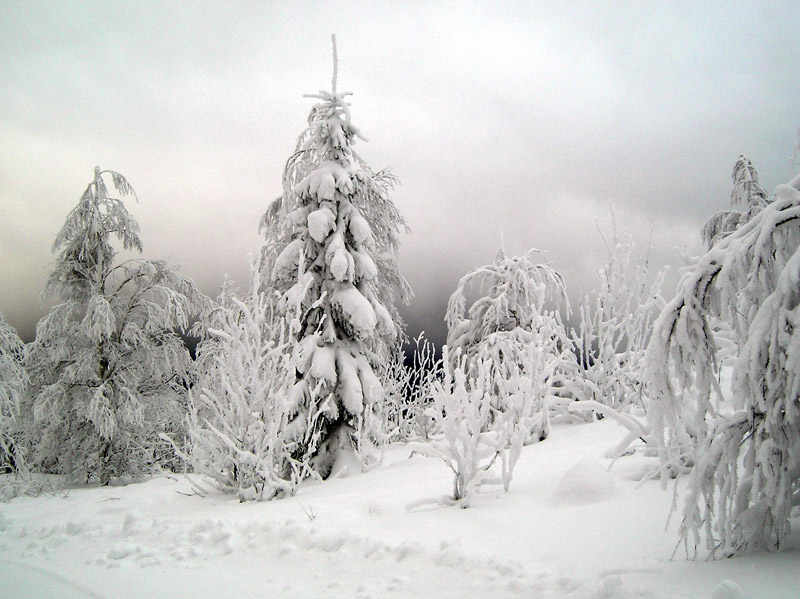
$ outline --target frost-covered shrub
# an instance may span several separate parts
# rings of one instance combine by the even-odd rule
[[[492,406],[497,413],[517,413],[523,422],[539,422],[528,432],[530,441],[539,440],[547,435],[547,418],[533,420],[512,401],[521,396],[506,391],[508,384],[521,376],[527,378],[538,399],[526,409],[547,410],[559,404],[558,395],[565,395],[566,373],[575,366],[571,348],[558,308],[561,304],[568,310],[566,290],[561,276],[548,265],[533,263],[530,259],[532,250],[522,256],[509,258],[502,251],[494,263],[477,268],[463,277],[449,300],[446,315],[449,355],[463,362],[468,376],[477,380],[479,367],[485,369],[487,392],[492,397]],[[537,353],[536,360],[530,361],[527,349],[532,345]],[[478,296],[468,307],[468,298]]]
[[[635,244],[630,234],[624,231],[618,232],[614,223],[610,240],[600,232],[608,253],[608,262],[599,270],[600,288],[584,299],[580,307],[580,323],[577,331],[573,329],[571,335],[577,350],[579,364],[576,385],[580,399],[593,400],[619,411],[626,411],[633,405],[643,406],[643,360],[653,321],[664,304],[660,290],[666,270],[660,271],[650,283],[647,262],[635,262],[633,258]]]
[[[37,495],[43,492],[53,492],[55,488],[51,481],[32,471],[29,464],[29,449],[32,440],[26,434],[29,427],[25,420],[24,401],[28,390],[29,380],[24,367],[24,345],[14,329],[8,325],[0,312],[0,503],[21,495]]]
[[[224,287],[215,307],[197,323],[203,337],[197,349],[197,382],[191,390],[187,425],[188,445],[184,457],[194,471],[210,477],[223,491],[235,494],[242,500],[269,499],[277,495],[292,494],[298,482],[308,474],[308,465],[299,440],[292,437],[293,431],[287,425],[286,396],[294,380],[294,367],[285,334],[274,314],[276,300],[260,290],[259,272],[254,268],[250,293],[242,300],[237,299],[228,287]]]
[[[550,405],[554,399],[553,381],[562,360],[567,360],[569,350],[561,350],[558,346],[558,339],[545,328],[526,331],[519,329],[494,333],[487,337],[476,357],[480,381],[485,384],[494,410],[488,428],[498,431],[506,441],[513,454],[518,455],[522,446],[544,440],[550,434]]]
[[[507,492],[512,480],[514,468],[524,445],[546,438],[549,431],[548,412],[545,400],[546,377],[541,372],[553,365],[534,339],[515,351],[518,360],[504,365],[505,377],[497,378],[497,362],[477,358],[468,369],[465,358],[460,360],[449,355],[449,348],[444,347],[442,363],[443,378],[434,381],[431,390],[431,404],[426,410],[435,431],[427,442],[414,444],[416,452],[443,460],[454,473],[453,495],[434,501],[468,507],[476,489],[485,484],[501,484]],[[501,411],[495,407],[498,396],[502,397],[505,409]],[[500,474],[490,472],[495,464],[499,464]],[[424,498],[415,505],[432,502]]]
[[[25,361],[32,389],[23,406],[24,421],[30,425],[26,432],[34,442],[30,456],[32,465],[42,471],[64,474],[76,479],[109,483],[112,478],[141,476],[171,456],[170,447],[159,438],[161,432],[175,432],[181,425],[187,386],[191,379],[192,359],[175,329],[187,329],[189,318],[207,305],[207,300],[190,280],[175,273],[164,262],[136,259],[116,263],[110,237],[117,236],[125,250],[142,251],[137,222],[129,215],[121,199],[112,197],[103,177],[109,177],[119,195],[133,195],[133,189],[122,175],[97,168],[92,182],[66,220],[53,245],[53,251],[60,251],[44,293],[60,301],[37,325],[36,340],[27,347]]]
[[[398,229],[405,225],[388,193],[396,180],[385,172],[374,173],[352,149],[360,131],[351,122],[347,93],[336,92],[334,75],[333,92],[320,92],[308,120],[308,128],[299,138],[296,150],[285,166],[283,195],[272,205],[262,221],[268,235],[262,268],[270,270],[270,285],[282,293],[281,308],[289,320],[298,377],[288,397],[290,408],[289,426],[303,431],[297,436],[308,441],[305,451],[312,456],[313,466],[322,477],[328,476],[338,453],[353,448],[365,462],[371,460],[384,418],[381,413],[385,394],[381,381],[385,367],[398,347],[403,327],[394,304],[408,296],[408,286],[397,271],[396,257]]]
[[[505,450],[505,442],[496,431],[486,431],[486,426],[490,419],[492,411],[490,396],[486,391],[485,371],[481,368],[477,373],[478,378],[468,379],[464,362],[450,357],[446,345],[443,352],[443,380],[434,382],[432,389],[432,404],[427,411],[439,433],[427,443],[414,445],[416,452],[443,460],[454,474],[453,496],[432,500],[441,503],[458,505],[463,508],[467,508],[476,489],[483,484],[498,482],[497,476],[489,474],[490,469]],[[430,499],[423,499],[408,507],[430,503]]]
[[[684,541],[698,543],[704,532],[708,549],[725,553],[777,548],[789,529],[790,509],[797,504],[800,491],[800,290],[800,175],[788,185],[777,186],[773,201],[749,220],[715,243],[682,279],[677,296],[669,302],[656,321],[646,357],[650,400],[648,415],[665,471],[691,468],[688,494],[684,508],[681,532]],[[718,382],[718,349],[710,323],[713,316],[726,322],[741,353],[733,368],[732,397],[726,397]]]
[[[529,260],[530,252],[520,257],[507,258],[502,251],[495,262],[472,271],[462,278],[449,301],[447,314],[448,342],[443,354],[443,380],[434,382],[432,389],[432,406],[427,410],[436,431],[429,444],[421,445],[420,452],[443,460],[455,474],[453,496],[439,501],[468,507],[473,492],[484,483],[501,483],[507,491],[511,481],[514,467],[524,445],[542,440],[549,434],[549,412],[557,391],[563,390],[563,370],[575,361],[558,311],[545,308],[548,302],[567,305],[566,292],[560,275],[546,265],[536,265]],[[500,463],[500,476],[489,474],[494,463]],[[479,296],[468,307],[468,297]]]
[[[24,345],[14,329],[6,321],[0,311],[0,473],[14,472],[27,467],[24,455],[24,445],[20,438],[20,404],[28,386],[28,377],[23,364]]]
[[[383,377],[383,384],[386,396],[384,414],[386,420],[384,426],[384,435],[387,441],[398,440],[427,439],[433,431],[434,424],[427,411],[431,403],[433,383],[441,378],[442,370],[442,361],[435,358],[435,346],[421,334],[414,341],[411,351],[411,363],[406,363],[403,352],[397,352],[396,358],[391,361]]]

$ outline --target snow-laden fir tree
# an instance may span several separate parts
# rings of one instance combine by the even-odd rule
[[[563,306],[568,310],[568,301],[562,277],[548,265],[534,263],[531,259],[532,250],[521,256],[507,257],[502,250],[496,261],[473,270],[462,278],[449,300],[446,318],[448,329],[447,345],[451,359],[463,363],[468,379],[478,379],[478,371],[486,371],[482,378],[489,386],[486,391],[491,395],[493,410],[490,423],[495,420],[494,414],[514,415],[514,421],[527,432],[526,442],[537,441],[546,437],[549,431],[548,410],[564,380],[564,371],[575,364],[558,307]],[[542,359],[530,360],[526,358],[530,347],[534,347]],[[468,298],[479,297],[468,306]],[[454,370],[459,363],[453,362],[450,366]]]
[[[703,241],[709,249],[719,240],[750,220],[769,203],[768,194],[759,184],[757,172],[747,156],[739,155],[732,172],[733,185],[730,201],[731,209],[719,211],[707,219],[702,230]],[[735,208],[742,207],[741,211]]]
[[[6,321],[0,311],[0,473],[13,472],[25,467],[24,446],[20,438],[20,406],[28,385],[28,377],[23,364],[24,345],[15,330]]]
[[[59,301],[37,325],[35,341],[27,347],[25,363],[31,382],[31,393],[24,410],[31,418],[29,434],[33,444],[32,461],[41,470],[106,484],[114,477],[137,476],[148,472],[164,457],[167,445],[159,440],[159,432],[173,432],[182,422],[186,389],[191,377],[191,358],[175,329],[187,329],[190,317],[205,307],[208,301],[190,280],[179,275],[161,261],[132,259],[117,263],[111,236],[117,237],[125,250],[142,251],[139,229],[120,198],[113,196],[107,184],[108,179],[121,197],[135,194],[122,174],[97,168],[93,178],[54,241],[53,251],[59,253],[44,294]]]
[[[635,243],[629,231],[618,231],[612,218],[612,235],[610,239],[600,232],[608,254],[608,262],[599,270],[600,288],[585,298],[580,307],[580,321],[578,330],[571,333],[577,349],[579,362],[577,386],[580,390],[580,399],[597,401],[617,410],[627,410],[633,405],[641,405],[644,385],[642,369],[645,351],[654,318],[665,304],[659,292],[667,269],[658,272],[653,281],[649,281],[648,261],[634,262]]]
[[[405,225],[389,194],[395,179],[385,172],[374,173],[352,148],[360,134],[351,120],[347,93],[336,92],[336,71],[334,66],[333,89],[310,97],[318,99],[308,118],[308,127],[298,139],[296,150],[287,162],[283,179],[284,193],[272,205],[262,221],[267,234],[264,264],[271,267],[270,285],[283,293],[281,308],[289,323],[295,346],[297,380],[288,397],[293,412],[289,423],[300,443],[298,450],[312,455],[315,469],[323,478],[330,473],[335,458],[343,450],[354,448],[362,460],[368,459],[382,422],[380,411],[384,393],[381,379],[393,352],[398,350],[402,327],[395,303],[408,299],[409,288],[399,274],[396,261],[399,228]]]
[[[683,511],[681,530],[684,541],[698,545],[704,532],[709,550],[729,553],[777,548],[789,530],[789,513],[800,501],[800,175],[788,185],[777,186],[771,203],[711,247],[682,278],[677,296],[668,303],[656,321],[646,357],[650,399],[648,414],[665,473],[690,467],[689,489]],[[720,318],[731,330],[740,354],[733,367],[732,397],[727,397],[718,379],[719,350],[711,326],[712,318]]]
[[[280,323],[274,316],[276,302],[275,293],[261,291],[260,270],[253,264],[250,291],[243,299],[237,299],[228,285],[224,286],[216,306],[195,325],[203,337],[197,348],[197,381],[191,391],[187,430],[188,446],[185,458],[195,472],[209,476],[222,491],[238,494],[239,500],[264,499],[294,493],[295,485],[307,475],[307,463],[293,458],[297,451],[297,441],[288,438],[286,397],[295,380],[290,348]]]

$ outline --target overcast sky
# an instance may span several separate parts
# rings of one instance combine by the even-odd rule
[[[463,273],[496,257],[502,233],[507,254],[539,247],[544,259],[563,274],[573,302],[596,286],[597,270],[605,258],[596,226],[610,227],[609,206],[645,249],[651,239],[653,263],[681,266],[676,247],[700,252],[699,231],[706,216],[728,205],[731,168],[740,152],[750,156],[768,192],[794,175],[791,158],[800,119],[800,2],[425,2],[0,2],[0,310],[28,341],[43,311],[38,298],[53,260],[49,247],[92,176],[95,165],[124,173],[141,199],[126,204],[141,226],[145,257],[176,263],[209,294],[216,294],[225,273],[245,285],[248,255],[260,248],[258,219],[281,190],[281,173],[314,101],[302,95],[331,87],[330,33],[338,34],[339,88],[351,91],[353,121],[368,139],[355,147],[374,171],[389,166],[402,182],[392,197],[413,231],[403,238],[399,262],[417,297],[404,312],[411,333],[442,331],[446,300]]]

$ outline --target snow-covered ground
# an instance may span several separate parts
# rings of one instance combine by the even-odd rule
[[[676,544],[677,515],[666,529],[665,523],[674,494],[655,481],[638,482],[652,463],[640,455],[624,457],[612,464],[604,455],[627,431],[606,419],[600,423],[556,426],[547,441],[526,448],[518,463],[509,493],[493,490],[480,493],[468,510],[432,505],[406,510],[412,502],[449,493],[453,477],[442,461],[410,455],[410,447],[398,444],[387,449],[383,464],[367,473],[304,485],[295,497],[271,502],[243,503],[213,491],[198,494],[194,477],[166,476],[123,487],[77,488],[61,495],[19,498],[0,506],[0,597],[119,598],[165,597],[401,598],[626,598],[777,599],[800,598],[800,535],[793,533],[781,552],[711,562],[686,560],[682,547],[671,560]]]

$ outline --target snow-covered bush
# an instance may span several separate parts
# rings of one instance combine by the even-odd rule
[[[111,196],[103,177],[109,177],[120,196],[135,194],[122,174],[96,169],[94,177],[57,236],[52,251],[60,250],[55,266],[48,279],[45,294],[61,301],[37,324],[36,339],[26,349],[25,363],[32,389],[23,407],[25,421],[30,423],[29,437],[34,441],[30,458],[34,466],[43,471],[64,474],[74,478],[109,483],[112,478],[143,475],[172,454],[168,444],[159,439],[159,433],[176,431],[181,425],[187,386],[190,380],[192,363],[185,345],[174,329],[187,329],[190,317],[206,306],[207,300],[190,280],[175,273],[164,262],[133,259],[116,264],[111,238],[115,234],[126,250],[142,251],[138,227],[120,199]]]
[[[772,202],[728,235],[716,241],[683,278],[677,296],[669,302],[656,321],[646,357],[650,399],[648,415],[665,471],[691,467],[688,496],[684,507],[681,534],[686,542],[698,543],[704,531],[708,549],[725,553],[777,548],[788,531],[790,511],[800,497],[800,263],[800,175],[788,185],[777,186]],[[741,353],[733,368],[732,397],[727,398],[718,381],[718,349],[710,323],[713,316],[726,322]]]
[[[23,361],[24,345],[14,329],[5,320],[0,311],[0,473],[13,472],[25,467],[24,445],[19,438],[20,432],[20,404],[28,386],[28,378],[24,368]]]
[[[427,412],[431,400],[433,383],[441,378],[442,361],[435,358],[435,346],[421,334],[413,340],[411,351],[411,362],[407,364],[403,352],[397,352],[396,358],[391,361],[383,377],[383,384],[386,396],[384,414],[385,419],[384,434],[387,441],[398,440],[405,441],[418,438],[427,439],[433,431],[433,422]]]
[[[581,399],[597,401],[619,411],[626,411],[633,405],[643,406],[643,360],[653,321],[664,304],[660,291],[666,270],[660,272],[649,282],[648,262],[634,262],[635,243],[630,233],[618,230],[612,219],[612,236],[610,240],[599,231],[608,252],[608,262],[599,270],[600,288],[585,298],[580,307],[580,327],[571,333],[578,355],[579,365],[576,384]]]
[[[529,423],[528,440],[535,441],[546,437],[548,429],[547,417],[535,418],[530,410],[546,413],[552,404],[559,405],[558,394],[565,395],[566,374],[575,362],[558,308],[562,305],[568,310],[566,291],[561,276],[548,265],[533,263],[530,258],[533,249],[521,256],[508,258],[502,250],[495,262],[478,268],[464,276],[449,299],[446,320],[448,327],[447,343],[451,360],[463,361],[467,376],[477,380],[479,368],[485,369],[486,392],[491,396],[493,409],[499,413],[517,414],[518,424]],[[523,395],[507,391],[510,382],[515,385],[522,376],[532,388]],[[532,397],[531,392],[537,398],[522,409],[512,403],[521,396]],[[532,361],[527,350],[532,345],[539,354]],[[468,298],[479,296],[468,306]],[[449,366],[454,369],[458,365],[454,362]],[[489,423],[495,421],[492,414]]]
[[[260,290],[259,272],[254,266],[250,292],[242,301],[225,285],[215,307],[195,325],[204,336],[197,349],[197,381],[191,391],[187,426],[188,444],[184,457],[194,471],[210,477],[222,491],[237,494],[240,500],[269,499],[277,495],[292,494],[298,482],[308,474],[307,463],[287,425],[286,396],[295,379],[289,346],[274,314],[276,299]]]
[[[569,349],[559,350],[559,339],[545,327],[531,331],[518,329],[490,334],[482,345],[477,364],[478,383],[484,385],[484,390],[489,396],[493,411],[491,420],[487,428],[496,434],[499,443],[502,468],[502,481],[505,491],[509,488],[515,464],[524,446],[546,439],[550,432],[550,405],[554,398],[551,382],[555,379],[557,370],[563,360],[568,360]]]
[[[758,183],[758,174],[748,158],[740,154],[735,164],[732,172],[733,186],[730,201],[731,207],[735,208],[740,205],[745,211],[731,210],[722,210],[709,217],[704,224],[702,231],[703,240],[709,250],[719,239],[726,236],[751,219],[769,203],[768,194]]]
[[[443,460],[454,473],[453,496],[434,500],[439,503],[459,505],[464,508],[468,507],[475,490],[485,484],[502,484],[505,491],[509,489],[515,466],[524,445],[546,438],[549,431],[547,403],[547,378],[553,363],[536,333],[522,336],[526,342],[513,349],[514,360],[498,364],[493,357],[474,359],[468,368],[466,358],[452,357],[446,345],[443,350],[442,379],[433,381],[431,389],[431,404],[425,411],[435,430],[427,443],[414,443],[416,452]],[[495,339],[499,346],[508,347],[508,339]],[[495,464],[499,464],[500,474],[489,472]],[[432,501],[424,498],[412,505],[420,505]],[[502,402],[503,411],[495,406]]]
[[[522,256],[509,258],[502,251],[495,262],[472,271],[462,278],[449,301],[447,314],[448,340],[442,357],[443,380],[433,382],[432,405],[426,411],[433,422],[435,432],[428,445],[422,445],[419,452],[443,459],[455,474],[453,497],[441,501],[467,507],[474,490],[482,484],[498,482],[508,489],[516,462],[524,445],[545,439],[549,433],[550,406],[558,391],[563,391],[564,369],[575,362],[557,307],[562,303],[568,307],[565,288],[560,275],[547,265],[532,264],[529,252]],[[489,470],[499,460],[501,475],[490,476]],[[548,302],[555,304],[556,309],[547,309]],[[468,304],[468,298],[478,295],[477,299]]]
[[[381,378],[402,334],[402,324],[394,304],[408,296],[408,286],[399,274],[395,258],[402,219],[388,194],[395,180],[385,172],[374,173],[352,149],[360,131],[351,122],[347,93],[337,93],[334,73],[333,91],[311,96],[319,100],[310,113],[307,130],[299,137],[296,150],[287,163],[283,180],[284,192],[263,217],[267,235],[262,268],[270,268],[270,285],[282,293],[281,308],[290,321],[298,377],[288,397],[291,413],[289,426],[302,430],[297,437],[309,440],[305,450],[312,457],[313,466],[322,477],[328,476],[339,451],[354,448],[362,460],[369,461],[384,418],[381,413],[384,394]]]
[[[32,471],[29,464],[29,448],[32,441],[26,433],[29,429],[23,408],[25,398],[28,390],[29,380],[24,367],[24,345],[14,329],[5,320],[0,311],[0,503],[21,495],[37,495],[43,492],[54,492],[55,488],[51,481]]]
[[[443,350],[443,380],[434,382],[432,389],[432,404],[428,409],[428,413],[439,433],[427,443],[415,444],[415,452],[443,460],[454,473],[453,495],[433,500],[425,499],[416,502],[409,507],[435,502],[467,508],[476,489],[483,484],[499,482],[496,475],[491,475],[489,471],[505,449],[505,442],[496,431],[486,431],[486,426],[491,417],[492,408],[485,378],[487,372],[479,366],[476,370],[477,378],[468,379],[465,361],[448,355],[449,351],[446,345]]]

